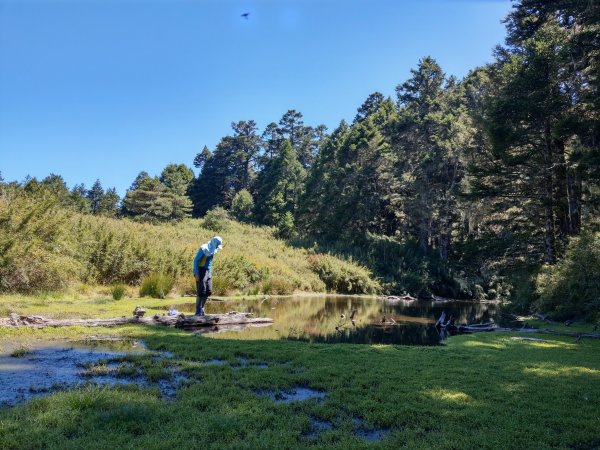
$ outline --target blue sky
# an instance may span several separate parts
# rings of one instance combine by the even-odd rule
[[[116,187],[121,197],[142,169],[155,176],[169,163],[184,163],[191,167],[194,156],[206,145],[212,150],[221,138],[231,132],[231,121],[255,119],[261,130],[271,121],[277,122],[288,109],[300,110],[307,125],[325,124],[331,132],[341,119],[352,120],[356,110],[372,91],[393,96],[395,87],[407,79],[420,58],[431,54],[447,73],[462,77],[472,68],[492,61],[492,47],[503,42],[505,31],[501,21],[511,8],[510,0],[168,0],[40,0],[36,1],[0,0],[0,171],[5,181],[23,180],[27,174],[41,179],[51,173],[63,175],[69,187],[82,182],[89,187],[98,177],[105,188]],[[239,15],[249,11],[248,21]]]

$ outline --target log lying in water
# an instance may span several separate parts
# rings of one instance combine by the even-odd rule
[[[159,324],[183,327],[200,327],[205,326],[243,324],[264,323],[272,323],[274,319],[268,318],[254,318],[252,313],[242,313],[233,311],[225,314],[214,314],[202,316],[185,316],[181,314],[177,316],[170,316],[156,315],[153,317],[144,317],[137,315],[131,317],[127,317],[103,319],[70,319],[58,320],[45,318],[41,316],[21,316],[12,312],[8,318],[0,318],[0,327],[21,327],[38,328],[72,326],[88,326],[93,327],[104,326],[106,327],[127,324]]]
[[[254,318],[252,313],[245,313],[234,311],[223,314],[208,314],[204,316],[186,316],[182,314],[175,316],[154,316],[154,320],[162,324],[183,327],[197,327],[219,325],[248,324],[259,323],[272,323],[274,319],[268,318]]]
[[[396,302],[409,302],[417,300],[417,298],[413,297],[412,296],[407,294],[408,295],[399,296],[395,296],[391,295],[387,296],[381,296],[377,299],[384,300],[389,303]]]
[[[492,322],[481,324],[473,324],[455,325],[453,318],[451,316],[447,321],[445,312],[443,312],[435,326],[439,333],[444,338],[450,335],[463,334],[467,334],[477,332],[489,332],[493,331],[500,332],[513,332],[528,333],[549,334],[563,336],[575,337],[578,341],[584,338],[600,339],[600,334],[577,332],[564,332],[547,329],[527,328],[503,328]]]

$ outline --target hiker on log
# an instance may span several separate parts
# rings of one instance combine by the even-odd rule
[[[204,308],[208,297],[212,294],[212,268],[214,255],[222,248],[222,238],[218,236],[214,236],[209,242],[202,244],[194,260],[193,271],[196,283],[197,292],[195,316],[204,316],[205,312]]]

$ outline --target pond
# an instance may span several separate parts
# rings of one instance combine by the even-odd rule
[[[497,304],[461,301],[444,302],[434,301],[392,301],[375,298],[340,296],[314,297],[302,296],[272,297],[260,299],[240,299],[221,301],[209,301],[206,308],[207,314],[224,313],[234,310],[252,312],[255,317],[268,317],[274,319],[274,323],[268,326],[238,327],[234,330],[223,327],[196,330],[197,334],[209,334],[217,338],[256,339],[284,339],[328,343],[388,344],[413,345],[439,345],[441,339],[434,325],[443,311],[455,318],[457,323],[479,323],[493,321],[496,317],[498,309]],[[179,310],[187,314],[193,313],[195,305],[191,303],[179,306]]]

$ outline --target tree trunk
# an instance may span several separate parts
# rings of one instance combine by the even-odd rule
[[[555,185],[554,183],[555,213],[558,227],[557,234],[562,246],[566,245],[567,236],[571,234],[570,228],[569,200],[568,196],[567,165],[565,155],[565,143],[559,140],[553,140],[551,149],[556,151],[556,161],[554,164]]]
[[[581,228],[581,182],[575,177],[577,177],[572,168],[568,168],[566,181],[567,185],[568,204],[569,216],[569,234],[574,235],[580,234]]]
[[[551,137],[548,123],[545,128],[544,169],[544,196],[545,224],[545,230],[544,241],[546,262],[552,265],[555,261],[555,244],[554,213],[553,191],[552,150]]]

